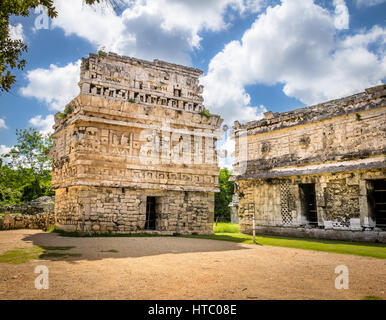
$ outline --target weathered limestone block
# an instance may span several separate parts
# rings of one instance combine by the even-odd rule
[[[239,199],[238,206],[241,232],[251,232],[253,216],[260,231],[279,234],[353,240],[382,241],[386,227],[386,204],[383,200],[386,196],[386,85],[380,85],[355,95],[317,105],[281,113],[267,113],[264,119],[243,124],[235,123],[236,153],[235,176],[231,178],[237,182]]]
[[[0,230],[24,229],[47,229],[55,225],[55,218],[54,214],[50,213],[48,214],[36,214],[32,215],[18,214],[13,215],[9,214],[5,214],[4,217],[0,217]]]
[[[151,62],[110,53],[106,56],[91,55],[82,61],[80,83],[81,94],[70,102],[67,109],[72,110],[64,117],[55,116],[54,144],[51,154],[53,161],[53,186],[56,190],[55,210],[58,227],[67,230],[79,230],[93,232],[141,232],[145,229],[160,232],[193,233],[211,233],[214,209],[214,192],[218,192],[217,184],[218,170],[216,154],[214,149],[222,119],[215,115],[202,114],[203,108],[202,88],[198,79],[202,71],[157,60]]]
[[[6,230],[14,229],[15,225],[15,221],[14,216],[10,215],[11,214],[6,214],[5,213],[3,223],[5,231]]]

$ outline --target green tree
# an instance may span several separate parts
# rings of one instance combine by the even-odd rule
[[[27,51],[27,46],[20,40],[11,40],[9,32],[9,20],[10,16],[28,16],[31,10],[41,5],[47,9],[47,13],[50,18],[54,18],[57,16],[57,12],[53,4],[53,0],[1,0],[0,5],[0,94],[4,91],[8,92],[15,81],[15,77],[12,73],[11,70],[16,68],[21,70],[25,67],[26,61],[20,57],[24,51]],[[105,0],[84,0],[85,3],[90,5],[94,3],[98,3]]]
[[[0,181],[0,201],[3,204],[10,204],[28,201],[39,197],[43,195],[53,195],[51,188],[51,160],[48,156],[48,152],[52,145],[52,141],[49,135],[45,135],[32,128],[21,130],[16,130],[17,142],[8,154],[4,155],[1,162]]]
[[[23,178],[14,170],[13,170],[6,165],[2,165],[3,161],[0,159],[0,205],[9,205],[19,203],[22,197],[23,193],[23,181],[19,178]]]
[[[220,169],[219,176],[219,186],[220,192],[215,194],[215,218],[219,218],[230,219],[230,209],[228,206],[232,200],[232,196],[234,192],[234,182],[230,181],[229,180],[232,172],[225,168]]]

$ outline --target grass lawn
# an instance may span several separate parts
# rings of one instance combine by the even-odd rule
[[[214,223],[213,229],[215,233],[239,233],[239,224],[231,223]]]
[[[76,257],[80,257],[81,255],[80,253],[56,252],[51,251],[66,251],[70,249],[75,248],[75,246],[46,246],[41,247],[39,246],[33,246],[26,248],[18,248],[11,250],[7,251],[0,255],[0,263],[5,263],[16,264],[25,263],[31,260],[34,260],[48,258],[59,258]]]
[[[8,251],[0,255],[0,263],[5,263],[18,264],[27,262],[31,260],[39,259],[40,257],[45,251],[44,249],[38,246],[32,246],[34,247],[24,248],[17,248],[13,250]]]
[[[256,235],[256,245],[262,245],[275,246],[311,250],[328,252],[372,257],[377,258],[386,259],[386,244],[354,242],[316,239],[296,238],[258,234],[260,235]],[[237,224],[218,223],[214,228],[215,235],[187,235],[183,237],[230,241],[240,243],[253,244],[253,236],[239,233]],[[231,230],[231,232],[224,231],[226,230]]]

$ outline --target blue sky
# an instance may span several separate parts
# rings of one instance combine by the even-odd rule
[[[122,8],[118,14],[109,8],[99,6],[91,8],[82,5],[82,0],[55,0],[59,15],[57,19],[48,21],[48,28],[36,29],[35,24],[40,14],[32,11],[29,17],[11,17],[12,38],[22,38],[30,49],[24,56],[28,62],[25,70],[14,72],[18,79],[10,92],[0,95],[0,153],[5,151],[16,142],[15,129],[31,126],[48,133],[53,123],[53,114],[64,109],[64,105],[76,96],[79,70],[79,59],[103,46],[106,50],[146,59],[159,59],[193,66],[204,70],[203,78],[205,105],[212,113],[220,113],[230,126],[237,119],[243,121],[258,119],[264,110],[284,111],[359,92],[368,87],[385,82],[386,74],[386,0],[285,0],[281,1],[245,0],[121,0]]]

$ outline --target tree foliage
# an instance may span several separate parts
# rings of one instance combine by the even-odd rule
[[[47,9],[47,13],[50,18],[54,18],[57,16],[57,12],[55,8],[52,0],[1,0],[0,3],[0,94],[5,91],[8,92],[15,81],[15,77],[11,71],[16,68],[21,70],[25,67],[26,61],[21,58],[22,53],[27,50],[27,46],[20,40],[11,40],[10,35],[9,22],[10,16],[28,16],[31,10],[41,5]],[[84,0],[85,3],[90,5],[97,2],[98,3],[104,0]]]
[[[232,200],[232,196],[234,192],[234,182],[228,180],[230,179],[231,173],[228,169],[224,168],[220,169],[219,176],[219,186],[220,192],[215,194],[215,218],[230,219],[230,209],[228,206]]]
[[[17,142],[8,154],[4,155],[0,160],[0,205],[6,205],[18,203],[32,200],[44,195],[53,195],[51,188],[51,161],[48,157],[48,151],[52,146],[52,139],[47,135],[43,135],[35,129],[31,128],[30,129],[16,130]]]

